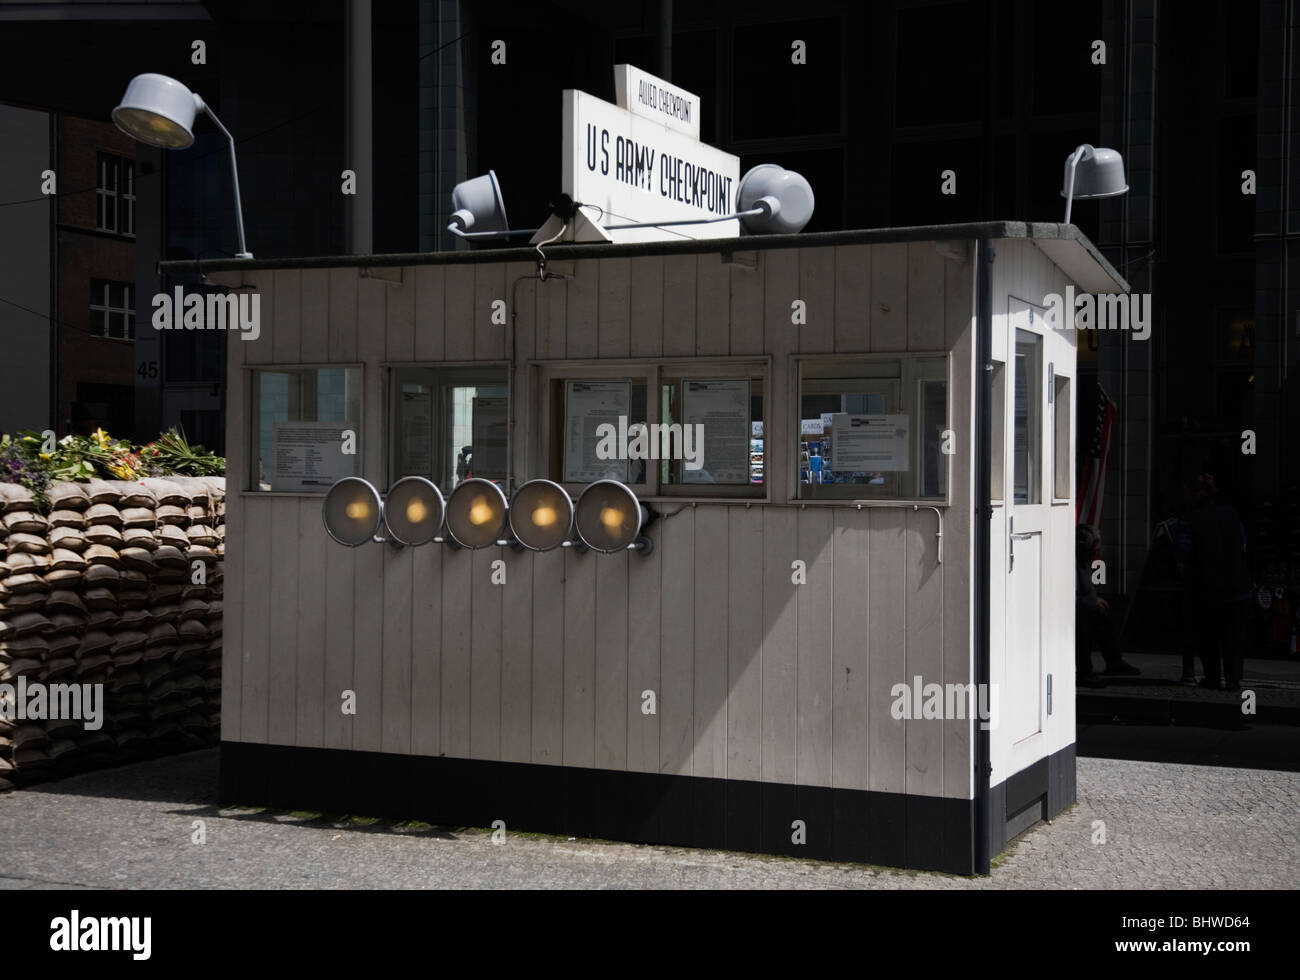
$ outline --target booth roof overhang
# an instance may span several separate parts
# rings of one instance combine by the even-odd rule
[[[544,253],[548,262],[648,255],[719,253],[724,255],[765,250],[918,241],[1029,239],[1077,285],[1092,293],[1128,293],[1130,286],[1094,243],[1074,224],[992,221],[986,222],[914,226],[770,236],[750,236],[728,239],[694,239],[677,242],[572,244],[547,245]],[[215,273],[225,271],[354,267],[373,268],[447,264],[536,261],[540,255],[532,245],[503,248],[482,248],[457,251],[253,259],[230,258],[171,260],[158,263],[158,272],[176,275]]]

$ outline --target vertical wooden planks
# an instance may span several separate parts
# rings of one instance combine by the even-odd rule
[[[246,499],[244,511],[245,536],[243,540],[244,556],[242,591],[243,623],[241,718],[243,740],[266,743],[268,734],[269,645],[271,578],[271,517],[274,500],[262,497]]]
[[[629,351],[631,357],[659,357],[663,351],[664,260],[662,256],[633,257],[630,261],[630,330]]]
[[[458,263],[445,266],[444,306],[443,327],[444,357],[447,361],[473,361],[476,329],[479,317],[488,315],[487,310],[481,311],[475,308],[475,265]]]
[[[270,500],[269,595],[275,598],[269,609],[267,692],[267,738],[272,744],[296,745],[296,680],[298,603],[301,572],[299,565],[299,499],[291,497]]]
[[[598,320],[597,356],[601,358],[626,358],[630,356],[631,302],[631,260],[627,258],[610,258],[599,262]]]
[[[804,786],[832,786],[832,638],[834,579],[834,513],[827,508],[798,511],[798,558],[806,563],[806,584],[797,587],[797,690],[798,724],[796,782]]]
[[[356,693],[357,712],[353,722],[353,749],[366,751],[380,751],[382,746],[382,676],[385,623],[384,606],[386,592],[384,574],[384,547],[372,545],[352,549],[355,563],[355,610],[353,628],[353,689]]]
[[[663,304],[663,356],[669,357],[694,355],[696,347],[696,281],[697,275],[695,255],[670,255],[664,257]]]
[[[574,278],[567,283],[568,289],[565,325],[566,329],[565,356],[571,359],[596,357],[598,352],[598,315],[599,279],[601,262],[594,260],[577,261]]]
[[[495,583],[504,567],[497,562],[504,562],[503,548],[490,547],[473,551],[473,580],[465,585],[471,593],[470,674],[470,758],[499,760],[501,732],[502,609],[502,586]]]
[[[730,284],[730,266],[722,264],[720,255],[713,253],[703,253],[696,256],[696,334],[695,353],[700,356],[726,356],[730,349],[730,319],[731,307]]]
[[[696,508],[687,506],[660,522],[656,550],[663,551],[660,558],[661,580],[661,678],[658,699],[660,734],[660,772],[677,775],[692,775],[692,755],[694,735],[693,681],[694,659],[694,549]]]
[[[360,280],[358,291],[358,357],[363,363],[363,391],[362,432],[358,433],[358,449],[362,458],[362,474],[379,488],[386,487],[388,482],[385,463],[385,433],[387,428],[386,383],[386,369],[379,367],[385,356],[385,328],[388,287],[381,280],[366,278]]]
[[[389,286],[387,304],[385,358],[389,361],[400,362],[409,362],[415,359],[417,268],[406,267],[399,270],[402,280],[400,284]]]
[[[412,559],[412,588],[411,633],[412,637],[410,706],[411,728],[411,752],[420,755],[441,755],[441,647],[442,625],[442,564],[446,547],[428,546],[415,550]]]
[[[730,353],[734,356],[763,354],[764,268],[763,253],[756,251],[734,253],[736,264],[731,267],[729,286],[730,292]]]
[[[532,666],[531,759],[532,763],[558,765],[563,762],[565,681],[564,671],[565,631],[564,597],[565,589],[565,569],[571,549],[557,549],[535,555],[533,574]]]
[[[470,758],[471,740],[470,726],[471,694],[471,598],[474,551],[444,547],[441,580],[442,601],[441,618],[441,701],[440,710],[442,754],[456,758]]]
[[[871,311],[871,269],[872,247],[867,244],[836,247],[834,280],[835,300],[834,349],[836,353],[863,353],[871,350],[870,335]]]
[[[329,269],[328,344],[327,352],[329,362],[352,362],[358,360],[357,313],[359,275],[357,269],[344,267]]]
[[[646,255],[634,257],[630,263],[630,299],[629,318],[630,322],[629,355],[635,357],[657,357],[663,353],[663,255]]]
[[[939,252],[935,241],[907,243],[907,350],[912,351],[940,351],[945,349],[945,321],[944,314],[945,282],[944,267],[947,261]]]
[[[656,548],[647,556],[639,556],[629,563],[627,586],[630,601],[627,614],[628,644],[627,693],[627,768],[632,771],[655,773],[660,772],[660,731],[658,707],[653,715],[642,712],[642,693],[648,690],[654,692],[657,702],[662,692],[660,656],[661,578],[661,558],[660,535],[655,532]]]
[[[330,359],[329,343],[330,339],[330,297],[329,293],[330,269],[307,269],[301,271],[300,282],[301,308],[300,325],[300,355],[303,363],[314,364],[327,363]]]
[[[569,282],[563,279],[550,278],[538,284],[537,319],[535,330],[535,356],[540,359],[561,359],[565,357],[567,308]]]
[[[727,722],[728,737],[726,777],[732,779],[756,781],[762,779],[761,760],[763,700],[764,578],[764,511],[760,508],[728,507],[727,658],[728,697]]]
[[[501,622],[500,760],[525,763],[531,761],[533,641],[532,625],[534,618],[533,592],[535,555],[531,552],[516,554],[502,551],[506,560],[507,580],[501,588],[503,612]]]
[[[907,300],[908,243],[889,243],[872,246],[870,289],[870,342],[872,352],[901,352],[906,350],[909,315]]]
[[[342,692],[353,689],[354,610],[356,574],[354,550],[331,541],[327,541],[324,570],[325,580],[325,662],[323,700],[323,737],[326,748],[351,749],[355,714],[342,714]]]
[[[965,257],[962,261],[951,260],[945,261],[944,274],[945,303],[944,308],[945,334],[945,348],[955,350],[964,335],[968,335],[973,328],[973,321],[975,314],[975,283],[974,279],[976,248],[973,242],[957,241],[948,244],[964,253]]]
[[[445,279],[446,266],[426,266],[415,267],[414,274],[414,358],[423,363],[444,360],[445,315],[444,311]]]
[[[326,613],[325,608],[327,547],[335,546],[323,531],[321,517],[321,501],[315,498],[296,499],[296,554],[299,564],[297,602],[293,610],[297,617],[296,640],[296,726],[293,744],[306,747],[324,747],[325,639]]]
[[[869,604],[870,590],[869,558],[870,510],[837,509],[834,516],[832,652],[832,785],[838,788],[868,790],[868,723],[871,715],[870,652],[873,645]]]
[[[382,712],[381,747],[384,752],[405,754],[411,752],[411,692],[413,649],[412,638],[412,588],[414,556],[420,549],[407,547],[398,550],[385,546],[373,546],[383,553],[383,605],[381,677],[381,708]]]
[[[729,526],[727,506],[705,506],[695,510],[694,565],[694,681],[693,706],[694,724],[692,774],[698,777],[725,778],[727,773],[728,703],[728,617],[724,615],[729,597]]]
[[[473,267],[475,295],[473,317],[474,331],[474,359],[479,360],[501,360],[506,356],[505,339],[509,329],[508,319],[511,308],[511,290],[513,279],[507,281],[507,267],[497,263],[477,263]]]
[[[797,512],[790,508],[767,508],[763,515],[763,602],[764,624],[762,706],[762,779],[767,782],[794,784],[797,776],[798,700],[797,681],[798,604],[792,564],[797,558]]]
[[[578,554],[572,549],[563,549],[565,566],[563,606],[564,620],[563,665],[563,765],[590,768],[594,766],[594,751],[596,660],[595,649],[595,610],[597,567],[603,556]]]
[[[941,690],[944,682],[942,636],[943,600],[943,567],[936,562],[937,516],[928,509],[904,512],[907,521],[906,536],[907,601],[906,610],[906,679],[915,685],[918,676],[922,685],[939,684]],[[941,720],[914,717],[906,723],[906,792],[926,796],[940,796],[943,788],[943,728]]]
[[[790,357],[797,348],[797,328],[791,323],[792,303],[798,292],[798,251],[793,249],[769,250],[764,255],[764,350],[773,357],[770,382],[771,404],[766,409],[765,447],[775,447],[766,453],[764,478],[769,487],[770,500],[780,502],[789,499],[793,483],[792,462],[796,435],[791,431],[792,419],[798,418],[797,395],[797,367]]]
[[[243,489],[247,486],[248,472],[251,393],[248,389],[248,377],[243,366],[247,345],[239,331],[227,331],[227,396],[229,408],[226,419],[226,449],[230,467],[226,480],[226,534],[223,561],[223,593],[226,597],[223,612],[223,635],[221,707],[221,739],[233,741],[245,740],[242,729],[242,670],[244,655],[243,571],[246,543]]]
[[[900,510],[879,508],[871,511],[870,534],[868,550],[868,627],[870,631],[870,704],[878,708],[868,715],[868,790],[900,794],[906,789],[905,754],[905,722],[893,718],[888,708],[894,700],[890,692],[896,683],[912,683],[906,675],[908,584],[906,540],[907,516]]]
[[[799,280],[798,297],[805,305],[806,322],[795,327],[799,353],[831,353],[834,349],[835,323],[837,314],[835,288],[835,248],[805,248],[799,250]]]
[[[275,318],[271,325],[272,333],[271,339],[272,359],[277,364],[301,364],[300,338],[301,334],[301,280],[302,274],[300,270],[278,270],[271,274],[275,299]]]
[[[600,565],[596,579],[594,685],[595,712],[594,765],[598,768],[621,771],[627,769],[629,708],[627,681],[628,671],[629,563],[643,561],[642,556],[625,553],[598,557]]]

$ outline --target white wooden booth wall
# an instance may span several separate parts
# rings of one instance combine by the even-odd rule
[[[971,797],[971,731],[967,722],[894,721],[890,688],[913,677],[967,683],[971,673],[970,453],[951,456],[953,506],[944,509],[944,563],[936,563],[936,514],[926,509],[810,504],[804,508],[702,503],[652,527],[656,548],[650,556],[486,550],[343,548],[323,533],[320,496],[232,492],[227,582],[233,601],[226,610],[223,739],[771,781],[962,798]],[[592,259],[557,265],[573,280],[519,283],[514,397],[527,406],[528,360],[772,354],[769,444],[792,445],[791,354],[954,351],[951,403],[968,430],[972,403],[973,242],[952,243],[964,259],[947,258],[933,241],[738,253],[755,271],[724,264],[718,254]],[[346,269],[247,272],[242,279],[262,295],[263,334],[251,343],[230,336],[228,445],[233,473],[247,471],[247,366],[277,364],[364,364],[362,476],[385,488],[383,363],[504,360],[506,329],[491,322],[491,307],[535,263],[430,265],[402,268],[396,285]],[[791,453],[776,451],[766,463],[774,496],[789,499]],[[530,439],[517,432],[512,440],[516,479],[540,474],[526,457]],[[342,690],[357,691],[357,715],[340,713]],[[793,299],[807,302],[807,325],[791,325]],[[658,692],[658,714],[640,712],[643,690]],[[793,560],[807,562],[808,586],[791,583]],[[507,583],[491,585],[491,561],[506,561]]]

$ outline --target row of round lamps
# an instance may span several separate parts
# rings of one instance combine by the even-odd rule
[[[627,485],[615,480],[599,480],[582,489],[575,503],[561,485],[546,479],[529,480],[517,489],[510,501],[497,483],[481,478],[471,478],[458,485],[446,500],[432,480],[410,475],[395,482],[383,500],[374,485],[356,476],[338,480],[324,496],[323,517],[328,536],[339,543],[353,548],[374,541],[414,547],[437,541],[473,550],[500,544],[540,552],[564,546],[607,553],[631,550],[647,555],[654,546],[641,532],[652,516]]]

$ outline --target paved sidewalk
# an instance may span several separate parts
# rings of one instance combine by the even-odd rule
[[[216,806],[217,752],[211,749],[84,775],[0,795],[0,889],[67,887],[112,888],[754,888],[1294,888],[1300,885],[1300,774],[1091,759],[1078,762],[1079,804],[1048,825],[1040,825],[1013,843],[987,880],[712,851],[560,839],[508,833],[506,844],[494,845],[487,832],[372,821],[328,821],[318,817]],[[206,823],[206,844],[191,843],[195,819]],[[1105,843],[1094,843],[1100,821],[1104,821]]]

